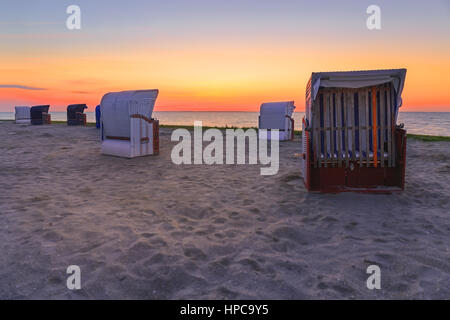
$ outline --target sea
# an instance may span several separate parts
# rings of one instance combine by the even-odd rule
[[[202,121],[203,126],[232,127],[258,127],[258,112],[200,112],[194,111],[190,112],[186,111],[181,112],[171,111],[155,111],[152,116],[160,121],[161,125],[183,125],[192,126],[195,121]],[[450,136],[450,112],[400,112],[398,118],[397,124],[403,123],[408,133],[416,134],[446,136]],[[304,116],[304,112],[294,112],[294,117],[296,130],[301,130],[301,120]],[[66,121],[66,112],[50,112],[53,120]],[[0,112],[0,120],[14,120],[14,112]],[[88,122],[95,122],[95,112],[86,112]]]

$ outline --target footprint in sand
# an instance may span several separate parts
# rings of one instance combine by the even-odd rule
[[[185,248],[184,251],[185,256],[195,261],[202,261],[206,259],[207,257],[205,253],[201,250],[197,248],[193,247],[188,247],[190,248]]]

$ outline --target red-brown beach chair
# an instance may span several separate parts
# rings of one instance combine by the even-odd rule
[[[401,96],[405,81],[406,69],[364,71],[313,73],[308,83],[306,91],[306,111],[302,122],[303,132],[302,172],[306,188],[311,191],[332,192],[352,191],[363,192],[387,192],[404,190],[406,146],[406,132],[401,125],[397,125],[398,110],[402,103]]]

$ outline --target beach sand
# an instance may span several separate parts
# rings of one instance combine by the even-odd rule
[[[448,142],[425,142],[408,139],[406,189],[404,193],[388,195],[307,193],[301,179],[300,164],[301,140],[280,144],[280,169],[278,175],[261,177],[259,165],[176,165],[171,162],[170,128],[161,129],[161,155],[130,159],[100,155],[99,131],[92,127],[69,127],[65,125],[37,126],[16,125],[11,122],[0,122],[0,299],[7,299],[252,299],[371,299],[450,298],[450,151]],[[66,286],[68,265],[80,265],[82,290],[70,291]],[[381,290],[368,290],[366,268],[373,263],[381,267]]]

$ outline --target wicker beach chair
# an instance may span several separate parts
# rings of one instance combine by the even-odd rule
[[[16,106],[15,109],[15,120],[16,124],[31,124],[31,118],[30,111],[30,107],[26,106]]]
[[[69,105],[67,108],[67,124],[72,126],[75,125],[86,125],[86,114],[84,114],[84,109],[88,109],[87,108],[86,104],[72,104],[74,105]]]
[[[50,105],[42,105],[38,106],[35,106],[31,107],[30,111],[31,119],[31,123],[32,125],[36,125],[51,124],[51,117],[49,113],[48,114]]]
[[[102,141],[101,150],[103,154],[129,158],[148,155],[155,155],[159,153],[159,121],[152,118],[152,114],[156,99],[158,95],[158,90],[140,90],[138,91],[129,91],[110,93],[103,96],[101,103],[101,121]]]
[[[97,105],[95,109],[96,126],[97,130],[98,129],[100,128],[100,124],[101,112],[100,105]]]
[[[401,97],[407,69],[365,71],[313,73],[307,85],[305,115],[302,122],[303,134],[303,159],[302,163],[303,179],[308,190],[327,192],[354,191],[371,192],[389,192],[404,189],[406,145],[406,130],[396,124],[399,107],[403,104]]]
[[[260,108],[259,123],[259,129],[267,129],[267,135],[260,133],[260,139],[272,139],[271,130],[277,129],[279,132],[279,140],[283,141],[286,140],[293,140],[294,136],[294,121],[292,117],[293,112],[295,108],[294,101],[290,101],[286,102],[279,102],[263,103]]]

